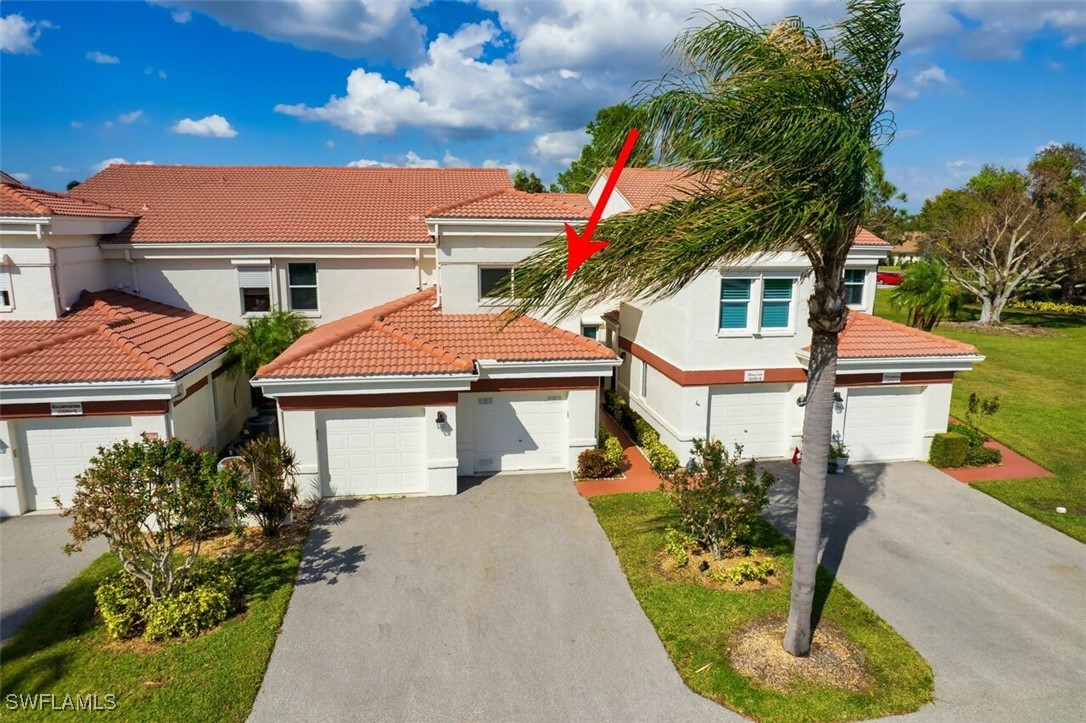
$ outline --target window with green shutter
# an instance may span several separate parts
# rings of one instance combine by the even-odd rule
[[[750,302],[751,279],[722,279],[721,286],[720,311],[720,329],[741,330],[748,328],[748,314]]]
[[[844,279],[846,303],[851,306],[861,306],[864,302],[864,291],[866,272],[862,269],[846,269]]]
[[[793,279],[765,278],[763,282],[762,304],[761,311],[761,329],[789,329],[790,312],[793,290]]]

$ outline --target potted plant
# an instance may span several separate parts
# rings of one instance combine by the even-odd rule
[[[840,434],[835,432],[831,440],[829,456],[829,471],[836,473],[844,473],[849,459],[849,452]]]

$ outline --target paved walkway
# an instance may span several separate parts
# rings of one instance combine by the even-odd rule
[[[984,446],[1000,450],[1003,456],[1001,464],[992,466],[955,468],[941,470],[945,473],[960,482],[969,483],[980,481],[1037,478],[1055,476],[1051,472],[995,440],[989,440]]]
[[[324,502],[308,541],[293,596],[250,721],[463,720],[540,721],[670,721],[741,720],[735,714],[691,692],[681,680],[628,585],[611,546],[588,504],[573,488],[568,474],[501,475],[483,480],[454,497]]]
[[[57,514],[41,513],[4,519],[0,525],[0,640],[8,640],[32,612],[62,588],[77,574],[107,549],[103,539],[93,540],[86,545],[84,553],[76,553],[69,557],[61,549],[70,539],[67,531],[72,521]]]
[[[884,618],[929,661],[936,676],[936,702],[909,718],[936,721],[1020,720],[1062,721],[1083,720],[1086,660],[1086,546],[949,477],[923,463],[853,465],[847,473],[828,477],[822,562],[849,589]],[[783,481],[771,490],[772,500],[767,517],[789,535],[794,530],[797,471],[790,463],[768,465]]]
[[[634,442],[613,419],[601,410],[600,422],[609,432],[617,437],[622,445],[627,459],[631,467],[624,471],[625,479],[603,480],[584,480],[575,483],[578,490],[586,497],[603,494],[634,492],[655,491],[659,489],[662,481],[653,471],[648,461]]]

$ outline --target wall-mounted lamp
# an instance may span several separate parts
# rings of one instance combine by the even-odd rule
[[[627,352],[623,351],[619,353],[619,355],[620,359],[625,360],[627,357]]]
[[[834,394],[834,401],[838,403],[843,403],[843,398],[840,392],[835,391]]]
[[[445,425],[447,421],[447,414],[443,411],[438,411],[436,415],[436,426],[441,427]]]

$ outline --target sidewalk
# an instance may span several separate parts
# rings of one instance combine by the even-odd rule
[[[655,491],[659,489],[662,481],[652,470],[647,460],[627,434],[605,413],[601,411],[600,416],[601,423],[609,432],[617,437],[622,445],[626,457],[630,464],[630,468],[624,471],[625,479],[597,480],[579,481],[575,483],[577,489],[585,497],[606,494],[633,492]]]
[[[966,484],[981,481],[1051,477],[1055,475],[1032,461],[993,439],[985,443],[986,447],[997,449],[1003,454],[1002,463],[998,465],[982,467],[970,467],[943,469],[941,471],[958,481]]]

